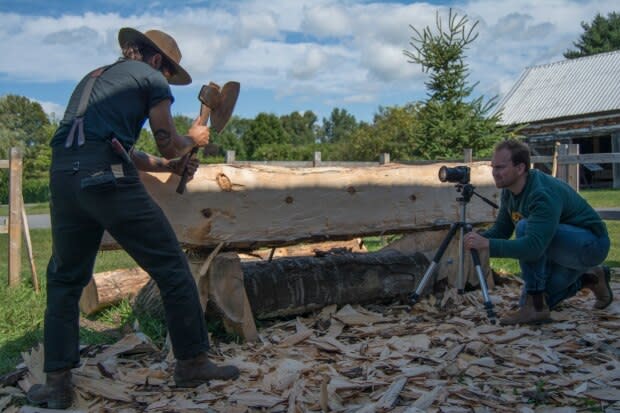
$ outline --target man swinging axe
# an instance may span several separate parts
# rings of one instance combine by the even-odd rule
[[[220,134],[227,124],[231,117],[240,91],[240,86],[239,82],[229,81],[221,88],[216,84],[212,82],[207,85],[203,85],[198,97],[201,102],[200,115],[198,119],[200,124],[206,125],[210,117],[211,120],[211,128]],[[177,193],[181,194],[185,191],[185,187],[189,177],[191,176],[188,167],[185,167],[181,176],[181,179],[176,189]],[[198,150],[197,145],[190,151],[190,160]],[[209,147],[216,147],[216,145],[209,144],[205,148],[206,151]]]
[[[44,326],[44,368],[47,383],[35,385],[28,391],[27,398],[30,403],[62,410],[70,406],[73,398],[72,369],[79,365],[79,300],[83,289],[92,277],[93,267],[104,230],[108,231],[129,254],[158,284],[165,310],[167,327],[176,361],[174,376],[175,384],[180,387],[193,387],[212,380],[230,380],[239,377],[239,370],[233,366],[219,366],[211,362],[208,357],[209,343],[205,321],[196,286],[185,256],[168,220],[141,183],[137,170],[182,172],[188,153],[195,147],[205,146],[209,140],[209,129],[198,117],[185,136],[177,134],[171,114],[171,106],[174,100],[169,84],[188,85],[192,78],[180,65],[181,53],[173,37],[157,29],[143,33],[129,27],[119,30],[118,38],[123,57],[117,61],[87,74],[74,90],[63,119],[51,140],[52,156],[50,179],[53,253],[47,268],[47,304]],[[162,159],[130,149],[138,139],[143,125],[148,120]],[[190,176],[197,166],[190,164]]]

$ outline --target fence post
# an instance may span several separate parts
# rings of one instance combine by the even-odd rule
[[[388,153],[383,153],[379,155],[381,156],[380,157],[379,161],[380,165],[390,164],[390,154]]]
[[[579,192],[579,175],[580,163],[579,162],[575,163],[567,164],[567,182],[575,191]],[[578,144],[568,144],[568,155],[579,155],[580,149]]]
[[[464,163],[472,163],[473,161],[473,149],[471,148],[465,148],[464,151]]]
[[[568,183],[568,164],[559,162],[559,158],[563,156],[568,154],[568,144],[558,144],[557,147],[557,154],[558,158],[557,165],[556,177],[561,180]]]
[[[612,163],[612,175],[613,181],[612,186],[615,190],[620,188],[620,163]],[[616,153],[620,152],[620,132],[616,132],[611,135],[611,152]]]
[[[21,150],[18,148],[10,148],[9,171],[9,238],[8,277],[8,286],[17,286],[20,282],[21,265],[22,223],[21,211],[22,205],[22,171],[23,163]]]
[[[321,162],[321,152],[317,152],[319,151],[315,152],[314,151],[313,167],[315,167],[320,166]]]
[[[230,164],[234,163],[235,161],[235,151],[233,150],[227,150],[226,152],[225,163]]]
[[[554,177],[558,177],[558,158],[560,149],[560,142],[556,141],[554,145],[554,149],[552,162],[552,166],[551,175]]]

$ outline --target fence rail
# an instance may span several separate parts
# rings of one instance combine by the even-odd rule
[[[620,153],[600,153],[596,154],[583,154],[573,155],[575,154],[558,155],[557,160],[557,164],[594,163],[602,164],[611,163],[620,163]],[[532,163],[548,163],[552,162],[554,157],[552,154],[548,156],[532,156],[531,159]]]

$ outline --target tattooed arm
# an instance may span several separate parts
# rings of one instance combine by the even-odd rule
[[[188,167],[189,176],[190,180],[199,165],[198,161],[194,156],[187,161],[189,154],[184,155],[183,157],[169,160],[164,158],[154,156],[142,151],[132,149],[130,152],[130,156],[137,169],[149,172],[170,172],[178,175],[182,175],[186,162]]]
[[[209,127],[200,124],[198,117],[190,128],[187,136],[179,135],[176,130],[172,117],[170,107],[171,101],[166,98],[151,108],[149,114],[149,122],[159,151],[166,159],[170,159],[180,157],[186,154],[195,146],[205,146],[209,141]]]

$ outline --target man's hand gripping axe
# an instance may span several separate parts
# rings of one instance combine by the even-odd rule
[[[207,85],[203,85],[199,93],[198,98],[201,103],[199,120],[201,124],[206,125],[210,117],[211,120],[211,128],[219,133],[224,129],[231,117],[240,91],[240,82],[230,81],[225,84],[221,89],[219,85],[211,82]],[[185,191],[185,187],[188,179],[188,170],[186,165],[176,190],[177,193],[181,194]],[[191,151],[187,158],[188,160],[199,150],[197,145]],[[214,146],[210,142],[207,146]]]

